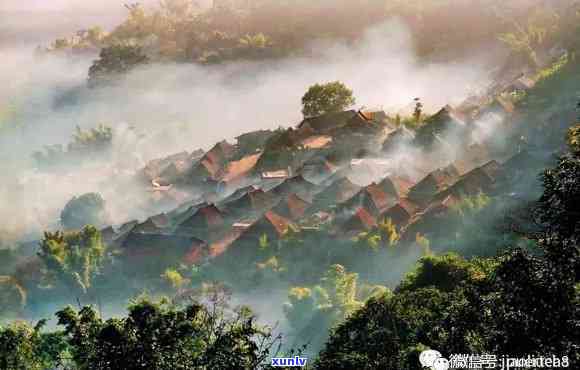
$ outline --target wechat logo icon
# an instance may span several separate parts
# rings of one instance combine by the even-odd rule
[[[434,370],[449,370],[449,361],[445,358],[442,357],[441,353],[435,350],[425,350],[419,355],[419,360],[423,368]]]

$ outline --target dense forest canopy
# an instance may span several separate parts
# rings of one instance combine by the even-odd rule
[[[574,1],[365,0],[279,1],[216,0],[212,1],[167,0],[100,7],[119,7],[76,31],[46,20],[28,28],[7,22],[0,78],[10,82],[0,93],[0,369],[271,369],[273,357],[306,359],[306,369],[420,369],[423,351],[438,350],[440,363],[457,367],[459,355],[557,358],[571,369],[580,364],[579,200],[580,164],[579,85],[580,9]],[[28,8],[10,1],[0,7],[0,17],[23,11],[81,15],[79,8],[64,2]],[[41,40],[42,46],[29,48],[30,39]]]

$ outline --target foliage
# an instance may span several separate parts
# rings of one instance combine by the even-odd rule
[[[577,342],[580,313],[575,304],[577,297],[569,283],[560,284],[553,273],[547,273],[540,258],[531,256],[521,251],[513,251],[496,260],[490,259],[466,261],[456,256],[423,259],[417,271],[407,277],[391,298],[369,300],[363,309],[357,312],[338,327],[322,352],[316,365],[316,369],[378,368],[416,369],[416,357],[410,361],[408,356],[418,347],[437,349],[445,355],[456,353],[513,353],[522,356],[529,354],[552,353],[557,356],[570,356],[571,360],[578,354]],[[382,351],[377,349],[378,344],[384,346]]]
[[[315,349],[319,348],[325,339],[327,330],[351,315],[359,309],[368,298],[390,293],[387,288],[383,286],[366,284],[358,285],[358,273],[350,273],[341,265],[336,264],[331,266],[320,279],[319,284],[312,287],[294,287],[289,290],[288,300],[284,305],[284,313],[290,324],[300,338],[310,338],[310,346]]]
[[[305,117],[312,117],[321,115],[326,113],[339,112],[355,104],[355,99],[351,90],[340,81],[337,81],[324,84],[316,84],[310,87],[302,98],[302,112]]]
[[[258,369],[271,352],[276,353],[279,349],[280,338],[273,335],[270,329],[257,325],[255,319],[247,309],[238,310],[229,315],[223,307],[213,306],[209,307],[196,303],[180,308],[162,301],[157,303],[141,298],[130,306],[128,314],[125,318],[115,318],[103,321],[91,307],[85,307],[78,312],[69,307],[57,313],[58,323],[65,328],[64,332],[74,362],[79,369],[189,369]]]
[[[58,144],[45,146],[43,151],[37,151],[32,155],[37,164],[42,167],[50,167],[64,164],[65,162],[72,163],[99,155],[106,154],[112,146],[113,133],[110,127],[104,125],[100,125],[95,128],[84,130],[77,126],[71,142],[67,146],[66,151],[63,146]]]
[[[499,39],[506,44],[517,54],[524,55],[532,67],[538,67],[540,63],[537,55],[540,48],[546,44],[548,39],[557,33],[558,21],[558,16],[551,8],[538,8],[527,20],[526,25],[522,25],[514,21],[514,25],[515,31],[499,35]]]
[[[104,224],[106,220],[105,205],[104,199],[97,193],[88,193],[77,197],[73,197],[65,206],[61,213],[60,217],[61,225],[67,230],[75,230],[80,229],[86,225],[95,225],[100,226]]]
[[[118,80],[123,75],[140,65],[148,63],[149,59],[144,53],[140,46],[130,45],[114,45],[102,49],[100,53],[99,59],[95,61],[89,70],[88,81],[89,86],[93,87],[105,84],[109,84]]]
[[[268,259],[262,263],[257,263],[256,265],[258,269],[259,270],[273,272],[271,273],[278,274],[286,271],[286,268],[282,266],[281,265],[278,258],[275,256],[273,256]]]
[[[567,53],[558,60],[549,66],[539,70],[534,78],[537,83],[549,78],[563,70],[570,61]]]
[[[305,287],[294,287],[289,290],[288,296],[288,300],[283,307],[285,315],[289,323],[296,330],[302,330],[312,318],[316,308],[316,301],[312,289]]]
[[[439,257],[430,256],[422,258],[417,268],[404,279],[391,297],[371,300],[335,330],[315,366],[316,369],[385,368],[416,369],[418,348],[434,348],[446,355],[460,353],[509,353],[516,357],[537,356],[548,353],[558,357],[566,356],[571,364],[580,360],[580,330],[579,283],[578,212],[575,208],[578,203],[576,182],[580,177],[578,159],[574,154],[562,156],[556,167],[543,174],[544,192],[535,210],[535,215],[543,226],[542,234],[534,236],[544,254],[535,255],[518,248],[506,251],[498,257],[467,260],[452,254]]]
[[[488,206],[491,200],[489,196],[482,192],[479,192],[478,194],[471,196],[466,196],[461,198],[460,201],[455,204],[451,207],[453,211],[462,217],[466,217],[477,213],[481,210]]]
[[[259,238],[258,245],[260,250],[265,250],[269,248],[270,247],[270,243],[268,239],[268,235],[266,234],[262,234]]]
[[[112,143],[113,136],[112,129],[104,125],[99,125],[98,127],[87,130],[82,130],[78,125],[73,136],[73,142],[70,143],[68,147],[69,152],[75,152],[75,154],[95,152],[101,152],[110,147]]]
[[[567,136],[567,141],[569,149],[569,150],[577,156],[580,155],[580,124],[577,124],[569,128]]]
[[[94,280],[99,276],[106,261],[105,247],[102,242],[100,233],[94,226],[88,225],[79,231],[67,232],[58,231],[54,232],[45,232],[41,242],[38,255],[46,267],[46,272],[45,276],[48,281],[62,283],[73,295],[84,296],[94,291]]]
[[[7,327],[0,327],[0,368],[7,370],[43,370],[51,368],[60,363],[59,356],[64,353],[66,346],[61,335],[58,332],[47,334],[40,333],[45,321],[40,321],[34,328],[23,322],[16,322]]]
[[[473,268],[470,263],[466,261],[457,254],[446,254],[442,256],[433,256],[433,255],[422,257],[416,269],[409,273],[401,282],[397,291],[409,291],[433,287],[445,292],[451,291],[461,282],[467,279],[472,273]]]
[[[360,233],[352,240],[356,245],[377,253],[382,248],[392,248],[398,245],[400,239],[400,235],[395,224],[388,218],[378,223],[377,227],[370,231]]]
[[[183,289],[185,285],[189,283],[188,279],[184,278],[177,270],[172,268],[168,268],[161,277],[165,281],[176,291],[179,292]]]
[[[578,187],[580,179],[580,158],[575,155],[568,154],[561,157],[556,167],[546,170],[542,176],[544,191],[535,212],[535,215],[540,223],[546,227],[549,232],[553,232],[562,237],[567,238],[578,235],[580,224],[580,214],[578,211],[578,207],[580,199],[580,192]],[[571,138],[571,147],[574,151],[574,138]],[[573,127],[571,134],[574,134],[575,130]]]

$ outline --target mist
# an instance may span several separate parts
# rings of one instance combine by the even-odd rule
[[[406,109],[415,97],[421,97],[427,111],[432,111],[448,103],[457,103],[489,82],[488,75],[495,58],[491,53],[452,63],[420,63],[415,55],[411,36],[404,24],[397,20],[391,20],[368,31],[359,43],[313,41],[310,46],[311,56],[264,62],[239,62],[213,66],[201,66],[189,64],[152,64],[134,71],[113,87],[86,89],[87,70],[97,55],[51,55],[39,57],[27,46],[0,48],[3,63],[0,67],[0,79],[9,83],[0,89],[0,100],[8,102],[14,112],[0,139],[0,166],[4,175],[0,188],[1,216],[11,215],[12,228],[20,226],[26,234],[36,234],[44,228],[58,226],[58,213],[72,196],[92,191],[101,193],[107,202],[113,223],[120,223],[132,218],[143,218],[152,210],[119,209],[119,204],[127,204],[126,194],[140,194],[143,190],[129,185],[120,172],[129,177],[149,160],[185,150],[208,149],[214,143],[223,139],[233,140],[236,136],[248,131],[294,125],[301,121],[300,98],[313,83],[340,80],[353,89],[359,107],[375,107],[395,112]],[[31,154],[46,145],[67,143],[75,127],[89,128],[104,123],[114,128],[113,161],[69,170],[66,177],[39,172],[31,160]],[[122,199],[118,190],[122,183]]]

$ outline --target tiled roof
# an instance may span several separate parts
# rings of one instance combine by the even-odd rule
[[[298,127],[301,128],[307,125],[314,130],[318,132],[328,132],[346,125],[349,120],[359,114],[354,110],[349,110],[347,111],[324,114],[320,116],[307,118],[300,123]]]
[[[291,224],[292,224],[291,221],[279,215],[272,211],[269,211],[265,213],[264,217],[275,229],[279,236],[281,236],[287,232]]]
[[[262,154],[263,153],[257,153],[255,154],[246,156],[241,159],[237,161],[233,161],[228,164],[222,176],[220,176],[222,181],[226,182],[230,182],[238,179],[246,175],[253,170],[255,166]]]

